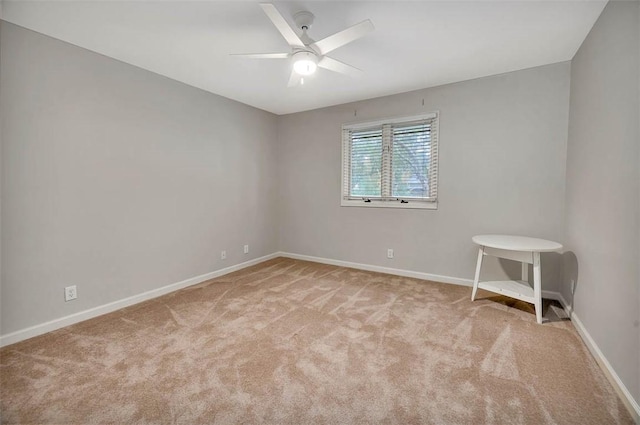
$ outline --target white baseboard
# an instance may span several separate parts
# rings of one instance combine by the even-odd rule
[[[562,305],[564,309],[564,305],[562,301],[562,294],[559,292],[554,291],[542,290],[542,297],[545,299],[549,299],[559,301]]]
[[[231,273],[256,264],[278,257],[279,253],[273,253],[265,256],[191,278],[155,289],[123,299],[106,304],[33,326],[4,335],[0,336],[0,347],[15,343],[83,321],[118,310],[119,309],[161,296],[174,291],[190,286],[227,274]]]
[[[473,280],[469,279],[454,277],[433,274],[408,270],[391,268],[380,266],[324,258],[285,252],[279,252],[278,254],[283,257],[308,261],[351,268],[363,270],[383,273],[407,277],[440,282],[466,286],[473,286]]]
[[[285,252],[279,252],[278,255],[288,258],[310,261],[320,263],[346,267],[395,275],[452,284],[471,287],[473,284],[473,279],[461,278],[421,272],[372,265],[311,256]],[[560,301],[562,296],[559,292],[543,290],[542,294],[544,298],[556,300]]]
[[[558,301],[571,319],[580,336],[613,387],[633,417],[636,423],[640,424],[640,407],[599,348],[575,313],[560,292],[543,290],[542,294],[544,298]],[[344,261],[284,252],[277,253],[284,257],[358,269],[440,282],[468,286],[473,286],[473,280],[464,278],[452,277],[372,265]]]
[[[614,369],[593,339],[573,309],[571,305],[567,303],[562,294],[558,294],[559,296],[558,300],[563,306],[583,341],[607,378],[629,411],[636,424],[640,424],[640,406],[626,387]]]

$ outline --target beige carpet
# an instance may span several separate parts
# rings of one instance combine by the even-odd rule
[[[0,349],[1,418],[3,423],[74,424],[106,423],[251,424],[632,424],[631,418],[569,322],[553,314],[560,310],[547,303],[545,315],[552,320],[538,326],[530,306],[480,292],[480,301],[470,302],[470,288],[280,258],[119,311]]]

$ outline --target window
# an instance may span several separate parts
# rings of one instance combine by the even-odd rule
[[[433,114],[374,122],[344,125],[342,132],[343,155],[342,160],[342,206],[421,208],[437,209],[437,172],[438,164],[437,141],[438,113]]]

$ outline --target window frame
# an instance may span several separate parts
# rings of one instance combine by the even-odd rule
[[[342,157],[341,166],[341,185],[340,192],[341,206],[373,208],[393,208],[437,210],[438,206],[437,184],[438,178],[438,167],[439,111],[413,116],[405,116],[372,121],[347,123],[342,125],[341,136]],[[435,183],[436,191],[435,199],[424,199],[409,197],[369,198],[365,197],[349,198],[347,185],[350,173],[350,144],[350,138],[345,137],[346,131],[362,130],[380,127],[381,131],[384,125],[406,124],[422,120],[431,120],[431,148],[434,154],[431,160],[433,166],[435,161],[435,171],[431,173],[430,184]],[[382,163],[388,167],[393,162],[392,154],[384,154],[384,138]],[[388,183],[384,181],[381,176],[381,186],[392,185],[392,173],[389,173]]]

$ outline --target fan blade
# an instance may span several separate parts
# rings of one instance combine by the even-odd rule
[[[344,74],[355,77],[363,74],[363,71],[352,66],[339,61],[329,57],[325,56],[318,62],[317,66],[335,72]]]
[[[327,37],[310,45],[313,48],[318,51],[319,55],[324,55],[359,38],[361,38],[369,32],[374,30],[374,26],[370,20],[366,20],[344,30]]]
[[[239,57],[257,59],[285,59],[290,57],[290,53],[266,53],[262,54],[258,53],[259,54],[233,54],[230,56],[235,56]]]
[[[300,83],[301,77],[298,73],[295,72],[295,70],[292,70],[288,84],[288,87],[292,87],[296,86]]]
[[[267,3],[261,3],[260,5],[265,13],[270,19],[288,43],[290,46],[295,47],[304,48],[305,46],[293,29],[289,25],[283,17],[278,11],[273,4]]]

